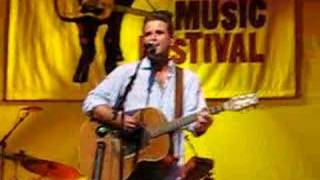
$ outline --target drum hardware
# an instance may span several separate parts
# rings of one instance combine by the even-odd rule
[[[78,170],[77,169],[70,166],[65,165],[61,163],[41,159],[28,155],[26,155],[24,151],[20,151],[19,153],[1,153],[0,156],[13,161],[16,162],[20,162],[21,166],[27,170],[28,171],[39,175],[43,177],[46,177],[60,179],[75,179],[80,177],[81,176]]]

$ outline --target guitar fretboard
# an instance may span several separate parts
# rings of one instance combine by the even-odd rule
[[[190,124],[195,121],[196,121],[198,114],[192,114],[185,117],[183,117],[173,120],[174,121],[164,123],[159,129],[153,132],[151,132],[151,138],[154,138],[160,136],[169,132],[171,132],[189,124]],[[222,106],[218,106],[216,107],[209,108],[210,115],[211,114],[216,114],[224,110]]]
[[[164,123],[164,125],[162,125],[162,127],[157,130],[153,132],[151,132],[151,138],[154,138],[160,136],[169,132],[171,132],[182,127],[192,123],[193,122],[197,119],[197,114],[194,114],[181,118],[176,119],[170,122]]]

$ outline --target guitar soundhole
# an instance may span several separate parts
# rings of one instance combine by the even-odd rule
[[[128,131],[124,131],[121,136],[122,138],[123,148],[123,152],[125,156],[130,155],[135,153],[140,150],[143,146],[144,138],[145,131],[144,128],[139,128],[135,130],[130,132]]]

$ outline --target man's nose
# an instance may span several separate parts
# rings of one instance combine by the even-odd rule
[[[151,36],[151,40],[156,40],[157,38],[157,34],[155,33],[154,32]]]

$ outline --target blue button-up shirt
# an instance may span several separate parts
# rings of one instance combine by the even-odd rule
[[[150,60],[147,58],[143,58],[138,73],[131,90],[128,95],[124,104],[124,110],[129,111],[147,107],[153,107],[163,112],[168,121],[174,120],[175,110],[175,90],[176,66],[171,60],[169,63],[169,71],[166,83],[165,84],[161,84],[154,79],[152,73]],[[119,96],[123,94],[127,85],[130,80],[131,76],[135,73],[138,63],[133,63],[120,66],[113,71],[94,89],[87,96],[83,104],[83,111],[89,115],[94,107],[105,104],[113,107],[117,101]],[[198,112],[204,108],[206,108],[206,103],[201,93],[199,80],[196,75],[189,70],[183,69],[183,76],[184,80],[183,87],[183,116],[184,116]],[[174,154],[181,159],[179,164],[183,162],[183,135],[180,129],[173,134],[174,148]]]

